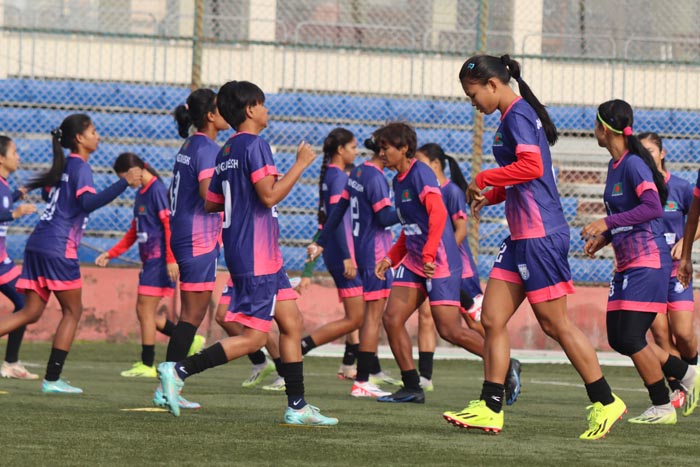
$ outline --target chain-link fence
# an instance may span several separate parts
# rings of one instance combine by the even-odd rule
[[[91,114],[102,137],[101,147],[91,158],[98,190],[116,180],[109,167],[120,152],[135,151],[162,174],[167,184],[180,141],[170,112],[185,100],[192,84],[216,87],[233,78],[256,81],[266,92],[272,120],[263,135],[272,145],[282,173],[294,162],[294,150],[302,138],[319,149],[326,134],[337,125],[347,127],[361,140],[388,120],[402,120],[416,126],[420,144],[436,141],[459,160],[468,177],[475,168],[493,166],[491,144],[499,116],[476,117],[463,95],[456,74],[465,59],[476,52],[509,53],[522,62],[523,77],[547,106],[562,135],[552,151],[564,210],[572,228],[570,264],[576,281],[595,283],[607,281],[613,264],[609,248],[596,260],[585,259],[578,233],[585,223],[603,214],[602,191],[609,156],[596,145],[592,132],[596,105],[611,98],[625,98],[635,107],[635,131],[658,131],[664,138],[669,169],[694,184],[700,149],[700,66],[699,13],[693,0],[677,0],[670,15],[668,3],[657,0],[428,0],[284,0],[148,0],[136,1],[76,0],[6,0],[0,4],[0,33],[4,46],[0,56],[0,132],[16,138],[23,166],[10,181],[17,184],[51,162],[49,131],[68,114],[80,110]],[[316,229],[319,163],[310,168],[280,208],[282,243],[288,269],[300,269],[304,258],[304,246]],[[98,250],[109,247],[130,224],[132,191],[128,191],[110,206],[92,214],[84,242]],[[488,207],[478,228],[479,271],[485,277],[507,229],[502,206]],[[14,224],[9,242],[11,255],[18,259],[36,218],[28,217]],[[84,249],[80,259],[90,261],[97,252]],[[138,260],[134,250],[127,259]]]

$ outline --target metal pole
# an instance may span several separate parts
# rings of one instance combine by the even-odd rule
[[[201,87],[202,85],[202,41],[203,33],[204,11],[204,0],[195,0],[195,4],[194,27],[193,36],[191,81],[190,86],[193,91]]]
[[[471,170],[472,178],[481,171],[483,156],[482,148],[483,144],[484,122],[483,115],[475,109],[473,112],[473,130],[472,159]],[[486,52],[487,31],[488,23],[488,0],[481,0],[479,4],[479,10],[478,14],[479,22],[477,26],[476,48],[478,53],[482,54]],[[469,225],[469,244],[471,251],[475,253],[475,261],[478,262],[479,232],[479,224],[473,218]]]

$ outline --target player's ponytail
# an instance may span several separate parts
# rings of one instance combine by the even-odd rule
[[[641,144],[640,139],[634,136],[632,128],[634,123],[632,106],[624,100],[616,99],[600,104],[596,116],[597,124],[605,126],[613,133],[626,139],[627,147],[630,154],[636,155],[642,159],[652,172],[654,183],[656,185],[662,206],[666,203],[668,192],[664,177],[658,169],[654,160],[645,147]]]
[[[27,190],[30,191],[39,187],[51,187],[55,186],[59,183],[65,167],[66,159],[63,148],[69,149],[73,152],[77,152],[78,148],[76,137],[84,132],[92,123],[90,117],[85,114],[72,114],[64,119],[60,126],[51,131],[52,139],[53,160],[52,165],[49,170],[37,176],[30,178],[26,186]]]
[[[323,145],[323,157],[319,179],[319,201],[317,215],[319,226],[323,226],[327,218],[327,214],[323,204],[323,188],[325,175],[327,167],[333,156],[337,153],[339,148],[353,141],[355,134],[344,128],[334,128],[325,139]]]
[[[487,55],[477,55],[468,59],[463,65],[459,74],[460,83],[470,82],[486,85],[489,79],[495,78],[507,86],[512,78],[517,82],[522,98],[534,109],[544,129],[549,144],[554,145],[558,138],[558,132],[545,107],[535,95],[521,76],[520,64],[508,55],[498,57]]]
[[[451,181],[457,185],[462,191],[466,193],[468,186],[468,184],[456,160],[445,153],[441,146],[435,143],[427,143],[416,150],[426,155],[430,161],[439,160],[443,173],[448,165],[449,167]]]
[[[185,104],[177,106],[174,111],[173,115],[178,127],[178,134],[183,138],[189,137],[190,128],[193,127],[197,130],[203,129],[207,122],[206,118],[208,114],[216,112],[216,93],[210,89],[202,88],[192,92],[187,99]]]
[[[159,179],[161,179],[157,171],[146,163],[136,154],[130,152],[126,152],[120,154],[114,162],[113,167],[114,172],[118,174],[125,173],[130,169],[134,167],[138,167],[147,171],[152,175]]]

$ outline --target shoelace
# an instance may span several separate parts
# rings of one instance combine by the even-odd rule
[[[599,424],[597,420],[602,408],[602,404],[593,404],[586,407],[589,412],[587,417],[589,424],[589,430],[593,430],[593,429],[597,428],[598,424]]]

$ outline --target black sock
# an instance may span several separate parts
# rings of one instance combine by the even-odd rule
[[[185,359],[192,343],[197,330],[197,327],[189,323],[180,321],[175,327],[172,334],[167,348],[166,361],[171,362],[177,362]]]
[[[18,357],[21,344],[23,340],[23,336],[26,328],[26,326],[21,326],[8,334],[8,339],[6,349],[5,361],[9,363],[14,363],[18,361],[19,357]]]
[[[52,348],[47,366],[45,377],[44,379],[48,381],[55,381],[59,380],[62,370],[64,364],[68,354],[68,352],[60,349]]]
[[[370,373],[373,374],[378,374],[382,372],[380,361],[376,353],[374,353],[373,356],[372,368]]]
[[[172,321],[166,319],[166,321],[163,329],[158,331],[167,336],[172,336],[176,326]]]
[[[205,349],[200,352],[189,357],[180,362],[176,363],[175,369],[182,380],[193,375],[204,371],[207,369],[227,363],[228,359],[221,344],[218,341],[217,343]]]
[[[357,363],[357,371],[355,380],[359,382],[367,382],[369,379],[369,375],[373,366],[375,355],[371,352],[364,352],[360,351],[358,354]]]
[[[154,366],[155,352],[155,345],[142,345],[141,359],[143,364],[150,367]]]
[[[345,350],[342,362],[343,365],[352,365],[356,362],[357,356],[359,352],[359,344],[355,344],[345,343]]]
[[[407,371],[402,371],[401,374],[402,380],[404,384],[404,388],[410,390],[417,391],[421,391],[420,382],[420,378],[418,373],[415,369]]]
[[[316,347],[316,343],[313,340],[311,336],[305,336],[301,341],[301,343],[302,355],[306,355],[309,351]]]
[[[680,390],[681,391],[685,391],[679,379],[671,379],[667,381],[672,391]]]
[[[646,385],[652,404],[656,406],[663,405],[671,403],[670,402],[669,392],[664,382],[664,379],[662,379],[657,382],[650,385]]]
[[[283,377],[283,371],[284,365],[280,356],[277,358],[273,359],[278,375]]]
[[[662,365],[662,369],[663,373],[666,378],[672,377],[679,380],[683,379],[688,369],[688,364],[682,360],[670,354],[668,360]]]
[[[266,357],[263,351],[262,350],[258,350],[258,351],[248,354],[248,357],[250,361],[253,365],[260,365],[266,362]]]
[[[418,364],[420,376],[421,376],[429,380],[432,380],[433,366],[434,352],[419,352],[419,364]]]
[[[294,362],[292,363],[285,363],[284,366],[285,389],[288,400],[288,406],[297,410],[303,408],[306,404],[304,397],[304,387],[303,366],[303,362]]]
[[[601,379],[589,384],[585,384],[585,386],[589,399],[592,403],[599,402],[604,405],[607,405],[615,401],[610,387],[604,377],[599,378]]]
[[[505,388],[503,384],[499,384],[487,381],[484,381],[481,394],[480,399],[485,401],[486,405],[494,412],[499,413],[502,409]]]
[[[686,362],[688,364],[694,366],[698,364],[698,353],[696,353],[694,357],[690,358],[688,358],[682,357],[682,360]]]

